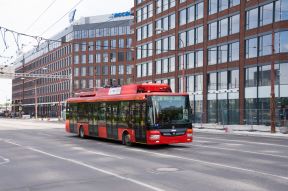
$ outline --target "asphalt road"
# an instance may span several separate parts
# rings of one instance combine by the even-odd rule
[[[206,191],[210,190],[217,191],[251,190],[255,191],[288,190],[288,139],[282,138],[271,138],[213,134],[205,133],[194,133],[194,143],[152,147],[138,145],[131,147],[124,146],[117,142],[94,139],[82,139],[64,132],[64,125],[60,123],[0,119],[0,191],[57,191],[126,190],[148,191],[153,190],[159,191],[163,190],[172,191],[179,190],[188,191]]]

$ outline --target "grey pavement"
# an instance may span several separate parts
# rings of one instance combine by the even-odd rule
[[[279,137],[275,138],[263,137],[241,136],[234,134],[218,134],[207,132],[203,133],[195,130],[194,143],[163,146],[157,146],[151,147],[143,145],[136,145],[132,147],[123,146],[118,142],[92,138],[88,139],[81,139],[76,136],[65,133],[63,123],[51,123],[29,120],[10,120],[0,119],[0,191],[33,190],[41,191],[100,190],[165,190],[169,191],[182,190],[220,191],[225,190],[243,190],[264,191],[273,190],[286,191],[288,186],[288,147],[286,138]]]
[[[199,132],[205,133],[220,134],[230,134],[248,136],[258,136],[263,137],[278,138],[276,137],[283,138],[287,138],[288,140],[288,127],[276,127],[276,131],[275,133],[271,133],[271,126],[257,125],[231,125],[211,124],[202,123],[204,124],[196,123],[194,123],[196,124],[193,124],[194,128],[194,131]]]

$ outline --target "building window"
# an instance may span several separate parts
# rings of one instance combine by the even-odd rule
[[[203,18],[204,14],[204,3],[202,2],[195,5],[195,7],[196,17],[195,15],[197,21],[198,18],[199,19]]]
[[[122,64],[118,66],[118,74],[123,75],[124,73],[124,64],[123,66]]]
[[[94,68],[95,67],[91,66],[89,68],[89,76],[93,76],[94,74]]]
[[[235,61],[239,60],[239,42],[237,42],[229,44],[229,62]]]
[[[219,21],[219,37],[223,37],[228,35],[228,18],[226,18]]]
[[[239,70],[230,70],[232,71],[228,71],[228,83],[229,87],[228,88],[230,89],[239,88]]]
[[[79,89],[79,80],[74,80],[74,89]]]
[[[252,58],[257,57],[258,54],[257,53],[258,47],[257,38],[252,38],[247,40],[246,41],[246,58]]]
[[[79,64],[79,57],[80,56],[76,55],[74,57],[74,64]]]
[[[211,40],[218,38],[217,37],[218,30],[217,29],[217,20],[216,22],[210,23],[208,26],[209,29],[208,34],[208,39]]]
[[[110,49],[115,49],[116,47],[116,39],[112,39],[110,42]]]
[[[203,41],[203,26],[199,27],[197,27],[195,31],[196,35],[195,44],[200,43],[204,42]]]
[[[75,66],[74,71],[74,76],[77,77],[79,76],[79,68],[76,68]]]
[[[195,60],[194,52],[186,54],[186,61],[187,65],[186,68],[191,69],[189,68],[194,68],[195,62],[194,58]]]
[[[82,42],[81,47],[81,51],[86,51],[87,44],[85,43],[87,42]]]
[[[101,54],[97,53],[96,56],[96,63],[100,63],[101,61]]]
[[[79,51],[79,44],[74,44],[74,51],[77,52]]]
[[[222,10],[228,9],[229,1],[230,0],[219,0],[219,11],[224,11]]]
[[[81,76],[86,76],[86,67],[81,67]]]
[[[187,8],[187,22],[189,23],[195,20],[195,6],[194,5],[192,6]]]
[[[253,8],[255,9],[252,9],[246,12],[246,30],[252,29],[258,27],[258,8]]]
[[[83,79],[82,81],[81,79],[81,89],[86,89],[87,81]]]
[[[227,79],[228,81],[227,71],[222,71],[224,72],[218,72],[218,90],[224,89],[228,89],[227,86],[228,88],[228,84]]]
[[[208,51],[208,65],[213,65],[217,64],[217,47],[213,47],[215,48],[209,48]]]
[[[82,64],[86,64],[86,55],[81,55],[81,62]]]
[[[218,10],[218,0],[209,0],[208,5],[208,11],[209,15],[216,13]]]
[[[276,0],[275,9],[275,21],[286,20],[288,20],[288,1],[286,0],[278,0],[277,2]]]
[[[100,50],[101,48],[101,40],[97,40],[96,43],[96,50]]]
[[[187,13],[186,9],[182,9],[184,10],[180,10],[179,17],[179,25],[183,25],[187,23],[187,19],[186,15]]]
[[[223,46],[219,46],[218,49],[218,63],[226,63],[228,59],[228,45],[221,45]]]
[[[89,42],[88,46],[88,50],[91,51],[95,50],[94,49],[94,42],[90,41],[92,42]]]
[[[259,37],[259,56],[271,55],[272,53],[272,35],[270,34],[268,35],[267,35]]]
[[[232,34],[239,33],[240,19],[240,15],[238,14],[236,15],[235,15],[231,17],[229,17],[230,23],[229,29],[229,33],[230,35]]]
[[[104,40],[103,43],[103,49],[108,49],[109,45],[109,41],[108,40]]]
[[[257,82],[258,80],[257,67],[249,67],[251,68],[246,68],[245,73],[245,87],[256,87],[258,83]]]
[[[273,21],[273,3],[268,3],[270,4],[267,4],[263,6],[260,7],[260,26],[266,25],[272,23]]]
[[[189,46],[194,45],[195,41],[195,31],[193,28],[192,30],[188,30],[187,33],[187,46]]]
[[[108,66],[106,65],[104,66],[102,66],[102,75],[108,75]]]
[[[155,62],[156,66],[156,74],[161,74],[162,72],[162,67],[161,69],[162,63],[161,65],[161,60],[158,60]]]
[[[207,80],[208,90],[217,90],[217,73],[215,72],[211,73],[209,73],[208,76]]]
[[[110,74],[112,75],[116,75],[116,65],[111,65],[110,68]]]
[[[108,53],[104,53],[103,52],[102,57],[103,62],[108,62],[109,58]]]
[[[93,63],[94,59],[94,55],[93,54],[89,54],[89,58],[88,62],[91,63]]]
[[[203,50],[199,50],[201,51],[196,51],[196,55],[195,56],[196,58],[195,67],[202,67],[203,65]]]
[[[178,47],[181,48],[186,47],[186,32],[183,32],[179,34],[179,43]]]
[[[284,31],[276,33],[275,34],[275,52],[277,53],[288,52],[288,31]]]
[[[232,7],[240,4],[240,0],[230,0],[230,7]]]
[[[271,75],[271,67],[270,65],[267,65],[263,66],[259,66],[259,70],[258,68],[259,72],[258,73],[259,77],[259,81],[258,86],[270,86],[271,84],[271,79],[270,81],[271,77],[270,79]]]

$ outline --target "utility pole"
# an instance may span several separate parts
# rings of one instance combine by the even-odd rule
[[[38,119],[38,102],[37,98],[38,100],[37,95],[37,78],[35,81],[35,88],[34,86],[35,92],[34,96],[35,102],[35,119]]]
[[[271,121],[271,133],[275,133],[276,132],[275,123],[275,63],[274,59],[275,49],[275,43],[274,38],[275,40],[275,33],[273,29],[272,34],[272,54],[271,71],[271,88],[270,105],[270,111],[271,117],[270,115]]]

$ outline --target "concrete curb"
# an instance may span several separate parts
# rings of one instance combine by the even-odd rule
[[[197,132],[213,134],[233,135],[242,136],[247,136],[260,137],[275,138],[279,138],[288,139],[288,134],[283,134],[279,132],[272,134],[268,132],[264,132],[254,131],[251,132],[247,131],[235,131],[235,130],[232,132],[226,132],[222,129],[207,129],[203,128],[199,129],[200,128],[195,128],[193,129],[197,134]]]

